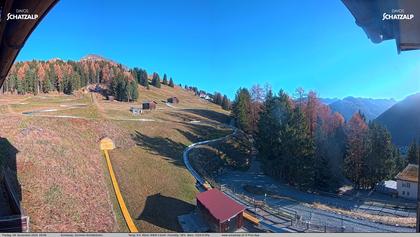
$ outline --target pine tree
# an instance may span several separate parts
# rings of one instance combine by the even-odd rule
[[[24,80],[17,79],[16,84],[16,89],[17,93],[21,95],[25,94],[25,90],[22,82]]]
[[[224,94],[221,105],[222,107],[222,109],[226,110],[230,110],[230,102],[227,96],[225,95]]]
[[[71,94],[73,92],[74,88],[72,82],[71,77],[66,75],[65,77],[64,75],[63,82],[63,93],[67,94]]]
[[[35,77],[35,73],[33,69],[32,68],[28,68],[30,69],[26,70],[23,83],[23,87],[24,93],[30,93],[35,94],[35,84],[36,84],[34,79]]]
[[[42,81],[42,91],[43,93],[47,93],[52,90],[52,85],[49,79],[46,79]]]
[[[232,114],[236,121],[236,125],[241,129],[246,132],[250,132],[250,119],[249,121],[250,110],[251,100],[249,92],[246,88],[241,88],[237,91],[236,95],[235,100],[233,103],[233,107]]]
[[[408,151],[407,158],[409,164],[418,164],[419,158],[419,149],[420,149],[417,144],[416,140],[412,140],[414,141],[410,144]]]
[[[141,70],[140,73],[140,83],[143,87],[144,86],[148,87],[149,83],[148,80],[148,75],[146,71],[147,70]]]
[[[394,146],[393,155],[393,156],[395,160],[395,169],[392,176],[394,176],[396,175],[400,172],[406,167],[407,163],[407,161],[402,157],[398,148]]]
[[[18,88],[17,84],[19,79],[18,79],[16,74],[14,73],[13,73],[9,75],[9,90],[13,93],[15,93],[17,90],[17,86]]]
[[[256,146],[258,150],[258,155],[262,163],[264,171],[268,174],[275,177],[281,177],[284,172],[285,168],[287,164],[282,162],[281,158],[281,149],[279,137],[282,126],[286,121],[280,121],[286,117],[278,117],[279,114],[275,111],[285,110],[288,115],[291,109],[290,104],[282,104],[278,97],[274,97],[270,91],[267,95],[264,104],[258,124],[259,129],[257,134],[255,138],[256,140]]]
[[[335,190],[336,189],[338,185],[338,181],[331,173],[331,167],[327,157],[323,154],[318,154],[318,150],[316,155],[315,155],[313,171],[313,187],[318,190],[327,191]]]
[[[169,86],[173,88],[174,88],[174,83],[172,77],[171,77],[169,81]],[[182,85],[180,84],[181,89],[182,87]]]
[[[168,85],[168,82],[166,72],[163,77],[163,83],[162,81],[163,85]]]
[[[287,145],[286,146],[288,162],[292,163],[291,164],[291,170],[289,171],[293,173],[293,178],[290,179],[291,182],[304,188],[311,188],[314,184],[314,151],[315,149],[314,142],[310,134],[308,122],[303,112],[299,107],[295,107],[288,125],[285,131],[286,136],[287,140],[284,140]]]
[[[161,88],[161,84],[159,75],[156,73],[153,74],[153,75],[151,84],[156,87],[159,88]]]
[[[256,142],[259,156],[263,164],[264,171],[268,174],[277,178],[284,180],[289,183],[304,188],[309,188],[313,187],[315,182],[314,157],[315,148],[313,140],[309,133],[308,123],[304,114],[299,107],[292,108],[293,106],[291,100],[285,92],[281,91],[278,96],[273,96],[270,90],[268,91],[262,109],[258,123],[258,130],[256,134]],[[326,175],[323,171],[320,175]]]
[[[223,99],[221,93],[217,92],[215,92],[213,98],[213,103],[217,104],[218,105],[222,105],[222,101]]]
[[[393,172],[395,169],[396,164],[395,158],[393,154],[394,147],[391,141],[391,136],[387,130],[382,126],[374,122],[370,122],[368,129],[368,144],[367,149],[368,149],[365,161],[365,168],[363,180],[364,180],[364,186],[367,188],[371,188],[378,182],[388,178],[392,178]]]
[[[137,101],[137,100],[139,96],[138,89],[138,85],[137,81],[133,81],[132,84],[132,93],[131,91],[132,99],[133,101]]]

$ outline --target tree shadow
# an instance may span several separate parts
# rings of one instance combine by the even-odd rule
[[[168,121],[173,122],[185,122],[196,121],[201,119],[201,117],[197,115],[189,113],[184,112],[186,111],[179,110],[177,111],[166,112],[169,116]],[[172,118],[177,118],[175,119],[170,119]]]
[[[11,218],[11,216],[17,216],[17,217],[25,215],[22,209],[20,204],[22,199],[22,193],[20,184],[18,180],[17,173],[17,167],[16,156],[19,151],[10,143],[8,139],[0,137],[0,232],[4,231],[9,232],[23,232],[21,218]],[[8,221],[4,221],[8,219]]]
[[[185,123],[184,126],[188,128],[188,131],[176,128],[174,129],[180,133],[190,141],[195,143],[201,141],[214,139],[222,137],[228,134],[227,130],[223,130],[219,128],[213,126],[196,124],[191,124]]]
[[[179,166],[184,166],[182,159],[182,153],[186,146],[183,144],[164,137],[150,137],[141,133],[137,131],[132,135],[132,139],[136,142],[136,145],[140,146],[146,150],[153,154],[160,155],[164,157],[169,161]]]
[[[199,135],[194,134],[190,132],[189,132],[176,128],[175,130],[181,134],[190,141],[194,142],[198,142],[198,141],[202,140]]]
[[[177,217],[181,215],[186,214],[192,211],[196,207],[191,204],[181,200],[171,197],[164,196],[159,193],[152,195],[147,197],[144,209],[142,213],[138,216],[136,220],[143,220],[152,224],[160,227],[165,229],[177,232],[182,232],[182,230],[178,223]]]
[[[202,109],[182,109],[182,111],[188,112],[206,118],[210,120],[216,121],[222,123],[229,124],[231,117],[228,115],[218,112],[212,110]]]

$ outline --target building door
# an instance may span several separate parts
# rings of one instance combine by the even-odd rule
[[[237,228],[237,217],[236,217],[229,219],[227,222],[228,229],[227,232],[234,232]]]

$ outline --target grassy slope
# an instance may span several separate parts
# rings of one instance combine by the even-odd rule
[[[132,216],[141,232],[154,232],[181,231],[177,221],[177,216],[188,213],[194,208],[196,191],[194,179],[184,167],[182,160],[182,153],[186,146],[196,141],[222,136],[230,132],[229,130],[221,127],[202,124],[192,124],[188,121],[198,120],[204,122],[214,122],[221,119],[227,119],[226,112],[212,104],[193,96],[192,92],[187,92],[180,88],[170,88],[163,85],[162,89],[152,88],[148,90],[141,88],[139,101],[146,100],[154,100],[158,103],[156,111],[149,112],[140,116],[142,118],[148,118],[158,120],[153,122],[118,121],[114,123],[132,133],[132,138],[137,145],[130,148],[118,148],[110,153],[123,194]],[[130,104],[125,104],[121,107],[115,104],[122,104],[118,102],[110,102],[99,100],[99,106],[103,107],[107,117],[132,118],[132,115],[125,113],[121,109],[129,110]],[[175,94],[180,99],[181,103],[175,105],[176,109],[167,106],[161,101]],[[203,113],[201,109],[213,111],[211,114]],[[190,109],[194,108],[198,110],[182,110],[182,108]]]
[[[114,216],[102,169],[102,161],[97,144],[100,134],[106,132],[102,124],[96,121],[73,120],[63,121],[56,119],[32,117],[17,117],[0,118],[1,131],[0,136],[8,139],[1,142],[8,145],[8,150],[17,150],[16,159],[12,154],[4,158],[11,164],[12,169],[16,169],[21,188],[21,194],[22,204],[31,218],[31,231],[113,231],[117,230]],[[109,124],[112,129],[119,129]]]
[[[188,122],[194,120],[207,121],[216,124],[220,121],[228,121],[227,112],[222,110],[217,106],[201,99],[178,87],[173,89],[163,85],[162,89],[152,88],[148,90],[140,88],[140,101],[147,99],[158,101],[158,110],[137,116],[131,115],[128,109],[137,103],[108,102],[97,95],[92,99],[91,95],[67,96],[3,96],[1,102],[0,124],[2,128],[0,135],[19,151],[17,155],[17,172],[19,181],[22,187],[22,203],[30,216],[33,231],[127,231],[118,209],[103,159],[98,147],[98,140],[105,135],[112,138],[118,147],[110,154],[123,194],[132,216],[141,232],[180,231],[175,216],[188,212],[193,208],[195,193],[194,180],[184,167],[181,160],[182,152],[186,145],[198,140],[221,136],[231,131],[215,125],[193,124]],[[71,115],[85,117],[90,119],[74,119],[31,117],[22,116],[20,112],[40,109],[59,108],[63,105],[80,104],[87,104],[87,108],[79,108],[40,114],[45,115]],[[182,102],[171,108],[160,102],[171,96],[177,96]],[[152,122],[124,121],[124,119],[149,118],[157,121]],[[122,121],[111,120],[114,118],[122,119]],[[13,160],[13,156],[7,156],[8,159]]]

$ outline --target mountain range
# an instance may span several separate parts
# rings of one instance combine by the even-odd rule
[[[406,146],[410,144],[414,139],[420,139],[420,93],[419,93],[409,96],[403,100],[395,104],[390,108],[374,120],[385,126],[390,132],[392,136],[393,142],[397,145],[402,146]]]
[[[393,99],[379,99],[363,98],[353,97],[349,96],[342,99],[332,98],[325,98],[321,99],[322,103],[329,105],[332,111],[341,113],[347,122],[354,114],[360,110],[365,116],[368,121],[373,120],[392,106],[397,102]]]

